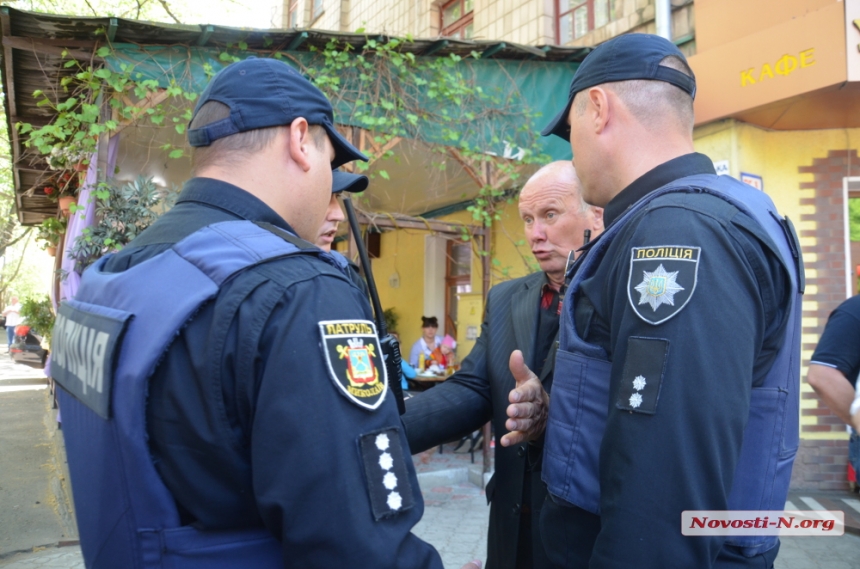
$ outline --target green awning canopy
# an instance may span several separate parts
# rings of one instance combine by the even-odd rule
[[[570,145],[556,137],[541,137],[538,132],[566,103],[570,81],[579,64],[570,62],[525,61],[464,58],[457,65],[457,69],[492,97],[493,103],[472,99],[471,103],[481,108],[470,107],[470,101],[465,101],[463,107],[445,110],[457,118],[467,113],[478,114],[480,119],[458,121],[467,130],[463,134],[471,147],[482,151],[516,159],[521,145],[531,145],[532,140],[538,140],[542,151],[557,160],[571,158]],[[132,64],[134,80],[153,79],[166,89],[174,81],[185,90],[202,92],[211,75],[228,65],[218,57],[222,52],[208,48],[180,46],[153,46],[143,47],[131,44],[114,44],[115,54],[106,58],[106,65],[115,72]],[[320,57],[317,53],[302,51],[281,52],[281,59],[300,70],[313,70]],[[354,104],[343,99],[334,103],[335,122],[342,125],[369,128],[354,116]],[[445,139],[436,125],[418,124],[416,138],[426,143],[454,146],[458,143]],[[534,117],[535,131],[524,131],[521,113],[515,112],[521,105]],[[426,97],[430,85],[416,94],[420,104],[429,108],[441,104]],[[349,92],[350,84],[347,78],[340,90]],[[257,53],[240,53],[237,57],[250,57]]]

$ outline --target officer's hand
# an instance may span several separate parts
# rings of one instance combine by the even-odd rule
[[[543,432],[545,428],[549,404],[549,396],[544,389],[537,376],[525,365],[521,350],[514,350],[511,355],[509,362],[510,369],[516,382],[516,388],[510,392],[509,400],[512,404],[508,406],[507,411],[508,419],[505,425],[511,432],[503,436],[500,441],[501,445],[506,447],[538,438]]]
[[[472,560],[461,568],[462,569],[481,569],[483,563],[479,560]]]

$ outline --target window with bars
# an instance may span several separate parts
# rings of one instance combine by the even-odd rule
[[[312,11],[312,21],[316,20],[324,11],[324,0],[313,0]]]
[[[446,294],[445,322],[443,326],[445,334],[449,334],[457,339],[456,323],[458,310],[458,294],[471,292],[471,275],[472,247],[470,242],[448,240],[447,245]]]
[[[441,36],[461,39],[471,39],[473,35],[473,8],[474,0],[453,0],[443,5],[441,11]]]
[[[290,3],[288,17],[288,28],[297,28],[299,25],[299,0],[292,0]]]
[[[603,27],[616,18],[616,0],[556,0],[556,37],[558,45],[563,45],[586,34],[590,31]]]

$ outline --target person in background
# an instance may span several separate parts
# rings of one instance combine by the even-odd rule
[[[11,349],[11,345],[15,336],[15,327],[21,324],[24,321],[20,315],[21,305],[17,296],[12,296],[10,299],[10,304],[6,306],[2,313],[2,314],[6,319],[5,325],[7,336],[7,351]]]
[[[553,371],[553,347],[558,337],[560,298],[568,255],[583,246],[586,232],[595,239],[603,229],[602,209],[589,206],[583,201],[575,169],[570,161],[557,161],[542,167],[526,183],[520,194],[518,207],[526,238],[542,271],[495,285],[488,294],[480,336],[469,354],[463,358],[461,368],[444,382],[408,400],[403,419],[412,454],[418,453],[445,442],[466,436],[491,420],[497,437],[504,433],[509,392],[515,381],[508,366],[512,350],[522,350],[527,364],[536,370],[546,390],[551,390]],[[540,446],[536,444],[505,448],[497,444],[495,448],[495,472],[486,489],[486,496],[491,506],[487,545],[487,569],[547,569],[551,566],[540,540],[538,522],[546,491],[540,472]],[[471,440],[473,449],[478,441],[474,437],[463,442]]]
[[[860,432],[860,390],[857,390],[855,398],[850,408],[851,418],[851,423],[855,432]]]
[[[840,420],[848,425],[852,425],[852,402],[856,399],[855,395],[860,371],[860,294],[843,301],[830,315],[808,367],[807,381],[821,400]],[[849,436],[849,461],[855,473],[855,480],[860,482],[860,437],[856,425]]]
[[[368,293],[367,283],[361,275],[359,268],[355,263],[339,252],[331,249],[337,234],[340,222],[346,219],[339,198],[342,192],[359,193],[364,191],[368,186],[369,179],[365,176],[346,172],[336,168],[332,173],[332,194],[323,224],[320,228],[314,243],[318,247],[324,251],[330,253],[334,259],[347,273],[351,281],[367,295]]]
[[[401,387],[404,392],[410,388],[407,380],[415,379],[417,375],[416,371],[405,359],[401,358],[401,371],[402,369]],[[399,344],[400,340],[399,333],[389,331],[389,334],[395,338]]]
[[[453,337],[447,334],[433,351],[431,355],[431,365],[435,363],[440,369],[445,370],[456,365],[457,358],[454,352],[456,348],[457,344]]]
[[[429,361],[434,350],[438,347],[443,338],[437,335],[438,325],[438,319],[434,316],[428,317],[422,316],[422,337],[417,340],[413,345],[410,354],[409,363],[420,373],[430,365]]]

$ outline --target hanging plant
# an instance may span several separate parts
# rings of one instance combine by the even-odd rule
[[[40,243],[41,247],[45,249],[52,247],[56,248],[65,234],[67,226],[67,222],[65,218],[49,217],[44,220],[37,230],[37,239]]]
[[[96,215],[99,220],[95,226],[83,230],[77,238],[68,255],[76,261],[76,270],[81,272],[98,259],[108,253],[120,250],[144,230],[151,225],[176,197],[176,193],[162,190],[150,179],[142,176],[131,182],[125,183],[101,183],[93,194],[97,200]]]

